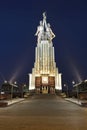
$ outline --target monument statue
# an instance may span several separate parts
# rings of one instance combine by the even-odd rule
[[[52,39],[56,36],[55,35],[52,30],[49,23],[46,22],[46,15],[44,11],[43,16],[43,21],[40,21],[40,24],[37,28],[37,32],[36,30],[35,36],[37,36],[37,42],[40,43],[42,39],[43,40],[49,40],[51,43]]]
[[[41,37],[42,37],[44,33],[44,28],[43,23],[44,22],[40,21],[40,24],[37,28],[37,32],[36,30],[35,36],[38,36],[38,38],[37,42],[40,43],[41,39]]]
[[[55,93],[55,90],[59,91],[58,92],[62,90],[62,82],[61,73],[59,73],[57,66],[56,68],[55,55],[55,51],[52,39],[56,36],[55,35],[52,30],[50,25],[47,21],[47,17],[45,11],[43,14],[43,17],[41,21],[40,22],[39,26],[37,26],[37,30],[36,31],[35,36],[37,36],[37,44],[35,48],[35,58],[34,67],[32,69],[32,73],[29,74],[29,91],[31,92],[35,91],[35,93],[41,93],[39,94],[43,93],[41,94],[51,93],[51,94]]]

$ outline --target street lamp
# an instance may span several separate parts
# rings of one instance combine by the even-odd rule
[[[12,102],[13,94],[13,84],[11,84],[11,100]]]
[[[76,85],[76,92],[78,101],[79,103],[79,94],[78,85]],[[73,86],[74,88],[75,82],[75,81],[72,81]]]
[[[4,83],[7,83],[7,80],[4,80]]]
[[[13,97],[13,92],[14,86],[17,86],[17,82],[16,81],[12,84],[11,85],[11,101]]]
[[[21,96],[23,99],[24,95],[24,89],[26,86],[26,84],[24,84],[23,86],[22,84],[22,88],[21,92],[22,90],[21,94],[23,94]]]
[[[17,85],[17,81],[15,81],[14,84]]]
[[[68,91],[68,85],[64,84],[64,87],[66,87],[67,97],[69,96]]]
[[[72,84],[75,85],[75,81],[73,79]]]

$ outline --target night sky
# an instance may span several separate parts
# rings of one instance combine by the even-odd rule
[[[51,25],[51,27],[56,36],[53,40],[55,51],[56,63],[59,70],[62,74],[63,79],[63,83],[65,83],[71,85],[72,80],[75,80],[77,83],[83,80],[87,79],[87,25],[87,4],[86,0],[52,0],[54,1],[48,0],[16,0],[18,1],[10,0],[12,1],[6,0],[0,0],[0,84],[2,83],[4,79],[9,80],[13,82],[16,81],[19,83],[24,83],[28,82],[28,73],[32,72],[32,69],[34,65],[35,50],[36,44],[36,38],[34,35],[35,33],[40,20],[42,20],[42,14],[45,10],[47,14],[47,20]]]

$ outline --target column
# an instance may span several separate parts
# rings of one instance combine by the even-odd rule
[[[60,72],[58,78],[59,76],[59,88],[57,89],[62,90],[62,83],[61,78],[61,74]]]

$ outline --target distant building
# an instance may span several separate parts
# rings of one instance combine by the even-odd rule
[[[35,90],[36,93],[55,93],[55,90],[61,90],[62,88],[62,81],[61,74],[56,66],[55,57],[55,53],[52,40],[55,36],[55,35],[52,31],[50,27],[50,25],[46,20],[46,16],[44,12],[43,14],[43,19],[44,20],[40,21],[40,25],[37,28],[36,34],[35,34],[37,37],[37,45],[35,49],[35,58],[34,69],[33,67],[32,72],[33,73],[29,74],[29,90]]]

